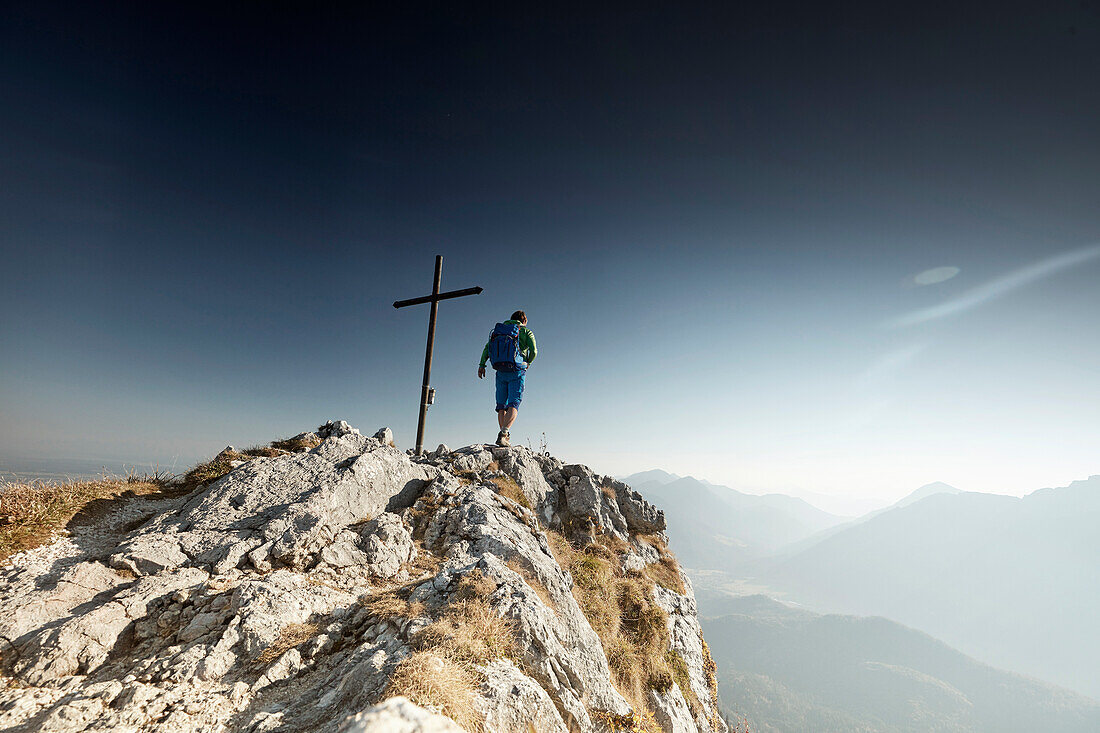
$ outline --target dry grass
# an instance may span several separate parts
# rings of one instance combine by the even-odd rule
[[[467,731],[482,731],[484,724],[473,705],[473,696],[479,684],[477,677],[461,664],[431,652],[417,651],[401,662],[394,671],[383,694],[383,698],[400,695],[419,705],[432,708],[451,718]]]
[[[415,540],[422,541],[430,520],[442,505],[446,497],[440,494],[425,494],[419,498],[409,510],[412,516],[413,536]]]
[[[515,480],[510,477],[511,476],[494,476],[490,480],[497,488],[497,493],[514,501],[521,506],[528,509],[532,509],[531,503]]]
[[[280,440],[273,441],[270,445],[271,448],[282,450],[294,453],[301,452],[306,452],[320,445],[321,441],[319,437],[314,434],[311,434],[305,438],[297,436]]]
[[[243,451],[243,455],[251,457],[275,457],[280,455],[284,455],[287,451],[268,446],[254,446]]]
[[[428,575],[434,575],[438,573],[442,564],[442,559],[430,550],[426,548],[421,540],[415,540],[416,552],[412,560],[403,565],[413,579],[421,579]]]
[[[605,535],[598,535],[598,542],[579,550],[557,532],[548,532],[552,551],[561,566],[569,571],[574,581],[574,596],[601,641],[616,686],[638,714],[628,723],[618,719],[619,730],[645,730],[649,690],[667,691],[674,681],[674,674],[666,659],[669,644],[668,617],[653,600],[653,580],[641,573],[622,574],[619,556],[629,548],[624,541]]]
[[[464,574],[460,579],[452,596],[454,600],[461,601],[477,599],[487,599],[497,588],[497,583],[492,579],[488,577],[479,569],[475,569]]]
[[[690,684],[689,670],[686,663],[677,651],[669,650],[666,655],[666,662],[672,673],[674,681],[680,689],[693,715],[697,718],[703,711],[702,706]]]
[[[714,700],[718,700],[718,681],[716,676],[717,666],[711,655],[710,651],[705,639],[701,639],[702,649],[704,661],[704,670],[707,686]]]
[[[497,588],[497,584],[478,569],[461,576],[449,603],[441,610],[439,618],[418,632],[411,640],[416,652],[400,664],[392,676],[385,695],[404,695],[418,704],[430,706],[450,716],[466,730],[479,731],[483,729],[483,722],[473,706],[472,697],[483,677],[476,667],[498,658],[519,659],[513,622],[500,616],[489,604],[488,599]]]
[[[453,472],[459,479],[461,485],[466,486],[474,484],[478,481],[478,472],[471,470],[462,470]]]
[[[264,649],[255,661],[258,665],[265,666],[273,662],[291,649],[317,636],[322,629],[315,623],[290,623],[281,630],[278,638]]]
[[[639,540],[655,548],[661,558],[655,563],[649,564],[642,570],[650,579],[666,589],[682,595],[686,594],[686,588],[677,562],[665,542],[658,534],[638,535]]]
[[[676,560],[670,555],[665,555],[658,562],[647,564],[642,571],[649,579],[666,589],[681,595],[686,594],[686,589]]]
[[[656,721],[652,712],[646,708],[625,716],[616,716],[603,711],[594,711],[591,715],[612,733],[662,733],[662,729]]]
[[[106,478],[89,481],[12,483],[0,485],[0,561],[17,552],[38,546],[47,541],[78,514],[88,514],[89,519],[105,514],[113,509],[109,502],[137,495],[161,495],[165,498],[174,498],[211,484],[232,469],[231,462],[282,455],[287,451],[298,452],[312,449],[321,443],[315,435],[309,438],[296,437],[273,442],[268,446],[256,446],[243,451],[223,451],[210,460],[199,464],[179,478],[158,472],[150,475],[132,475],[126,478]]]
[[[407,599],[406,594],[411,588],[402,587],[395,589],[387,590],[360,600],[360,604],[367,609],[368,614],[373,618],[382,621],[413,618],[425,615],[425,607],[421,602],[410,603]]]
[[[417,633],[413,641],[418,649],[431,651],[461,665],[483,665],[496,658],[517,658],[517,648],[513,624],[510,620],[502,618],[483,598],[450,602],[445,610],[442,617]]]
[[[50,482],[10,483],[0,486],[0,562],[18,552],[42,545],[80,514],[90,519],[106,512],[110,502],[138,496],[170,498],[179,495],[165,477],[160,476],[148,477],[133,476],[125,479],[105,478],[100,480],[58,483]]]
[[[432,651],[458,663],[468,665],[483,664],[493,659],[502,657],[515,658],[517,652],[513,622],[498,615],[488,601],[498,585],[478,568],[461,577],[446,606],[442,609],[437,620],[417,633],[414,642],[419,649]]]
[[[207,486],[220,478],[232,470],[232,462],[250,460],[255,457],[236,451],[224,450],[211,460],[197,465],[185,474],[180,482],[185,491],[190,491]]]

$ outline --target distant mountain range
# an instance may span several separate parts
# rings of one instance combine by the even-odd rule
[[[854,526],[869,520],[883,513],[915,503],[927,497],[938,494],[958,494],[964,491],[942,482],[935,482],[920,487],[893,504],[883,508],[874,510],[853,519],[849,519],[825,529],[802,540],[791,543],[776,553],[776,557],[791,556],[809,548],[830,537]]]
[[[995,667],[1024,672],[1100,699],[1100,557],[1100,475],[1059,489],[1042,489],[1022,498],[962,491],[941,482],[923,486],[890,507],[850,520],[825,513],[799,499],[780,495],[757,496],[655,469],[625,479],[666,512],[671,543],[701,593],[721,587],[757,588],[819,611],[886,617],[930,634]]]
[[[959,491],[943,486],[926,487],[891,508],[804,542],[799,551],[777,560],[756,579],[772,589],[817,610],[885,616],[927,632],[995,666],[1023,671],[1100,698],[1100,626],[1096,609],[1100,604],[1100,475],[1062,488],[1039,490],[1022,498]]]
[[[747,716],[750,730],[766,733],[792,733],[804,731],[885,733],[918,731],[1083,732],[1100,730],[1100,705],[1087,697],[1034,680],[987,666],[922,633],[882,618],[822,615],[794,609],[762,596],[736,598],[703,593],[697,595],[704,631],[719,670],[722,703],[731,717]]]
[[[829,514],[800,499],[780,494],[751,495],[726,487],[657,470],[652,470],[626,477],[624,481],[665,511],[671,545],[683,565],[690,568],[728,570],[735,566],[772,555],[783,547],[811,536],[820,531],[844,522],[845,518]]]

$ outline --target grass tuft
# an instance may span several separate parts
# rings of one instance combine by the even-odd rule
[[[681,595],[686,595],[686,589],[676,560],[670,555],[664,555],[657,562],[647,564],[642,571],[648,578],[665,589]]]
[[[630,714],[623,716],[618,716],[602,711],[594,711],[593,716],[598,722],[602,723],[603,727],[611,733],[662,733],[662,729],[656,721],[652,712],[648,709],[636,710]]]
[[[265,666],[272,663],[289,650],[317,636],[322,631],[316,623],[291,623],[282,628],[277,639],[265,648],[261,654],[255,660],[258,665]]]
[[[373,618],[382,621],[416,618],[425,615],[425,607],[421,602],[410,603],[404,595],[406,589],[400,588],[386,591],[361,599],[360,604],[367,609],[368,614]]]
[[[270,446],[256,446],[244,450],[243,455],[250,457],[274,457],[285,454],[286,451],[274,448]]]
[[[273,448],[294,453],[306,452],[320,445],[321,441],[317,435],[312,433],[305,434],[280,440],[273,441],[270,445]]]
[[[449,717],[467,731],[482,731],[485,723],[474,707],[473,696],[479,683],[477,676],[461,664],[433,653],[418,650],[402,661],[394,671],[383,694],[383,699],[398,695],[406,697],[417,705],[434,709]]]
[[[494,476],[490,480],[498,489],[497,493],[514,501],[521,506],[528,509],[532,509],[531,503],[516,481],[509,476]]]
[[[461,601],[477,599],[487,599],[497,588],[497,583],[486,575],[479,569],[475,569],[462,575],[452,596],[454,600]]]
[[[187,491],[193,491],[206,486],[221,478],[232,470],[231,462],[252,460],[253,456],[233,450],[224,450],[214,458],[209,461],[199,464],[185,474],[181,482],[183,488]]]
[[[718,700],[718,682],[716,674],[717,670],[717,666],[711,655],[710,651],[705,639],[701,639],[702,649],[704,661],[704,672],[708,689],[711,693],[714,700]]]
[[[441,618],[417,633],[412,641],[419,650],[429,650],[462,665],[482,665],[496,658],[516,658],[517,650],[513,623],[497,614],[483,598],[450,602]]]
[[[697,718],[703,713],[703,708],[697,696],[691,686],[688,666],[679,653],[670,649],[666,654],[665,661],[672,674],[673,679],[683,695],[693,715]]]

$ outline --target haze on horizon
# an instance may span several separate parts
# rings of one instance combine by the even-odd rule
[[[474,375],[487,330],[518,307],[526,310],[540,346],[514,437],[603,472],[624,475],[656,467],[753,492],[808,492],[887,503],[936,480],[967,490],[1020,494],[1100,474],[1100,340],[1100,85],[1100,22],[1096,8],[1068,2],[1034,15],[1008,7],[992,19],[976,9],[897,11],[871,5],[765,10],[592,12],[583,20],[544,9],[536,18],[439,8],[430,13],[201,11],[13,3],[0,15],[0,160],[0,458],[81,458],[186,465],[225,447],[265,442],[339,417],[366,431],[388,424],[403,448],[413,445],[427,312],[389,304],[429,292],[433,255],[444,254],[444,289],[483,285],[485,294],[440,305],[427,441],[459,446],[494,438],[491,386]]]

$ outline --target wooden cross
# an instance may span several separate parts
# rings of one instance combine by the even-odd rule
[[[394,302],[392,307],[399,308],[426,303],[430,303],[429,323],[417,433],[415,455],[422,455],[427,406],[431,403],[430,395],[432,391],[429,385],[438,302],[442,300],[482,293],[482,287],[476,287],[440,293],[441,277],[443,257],[437,254],[435,262],[435,271],[432,295]]]

